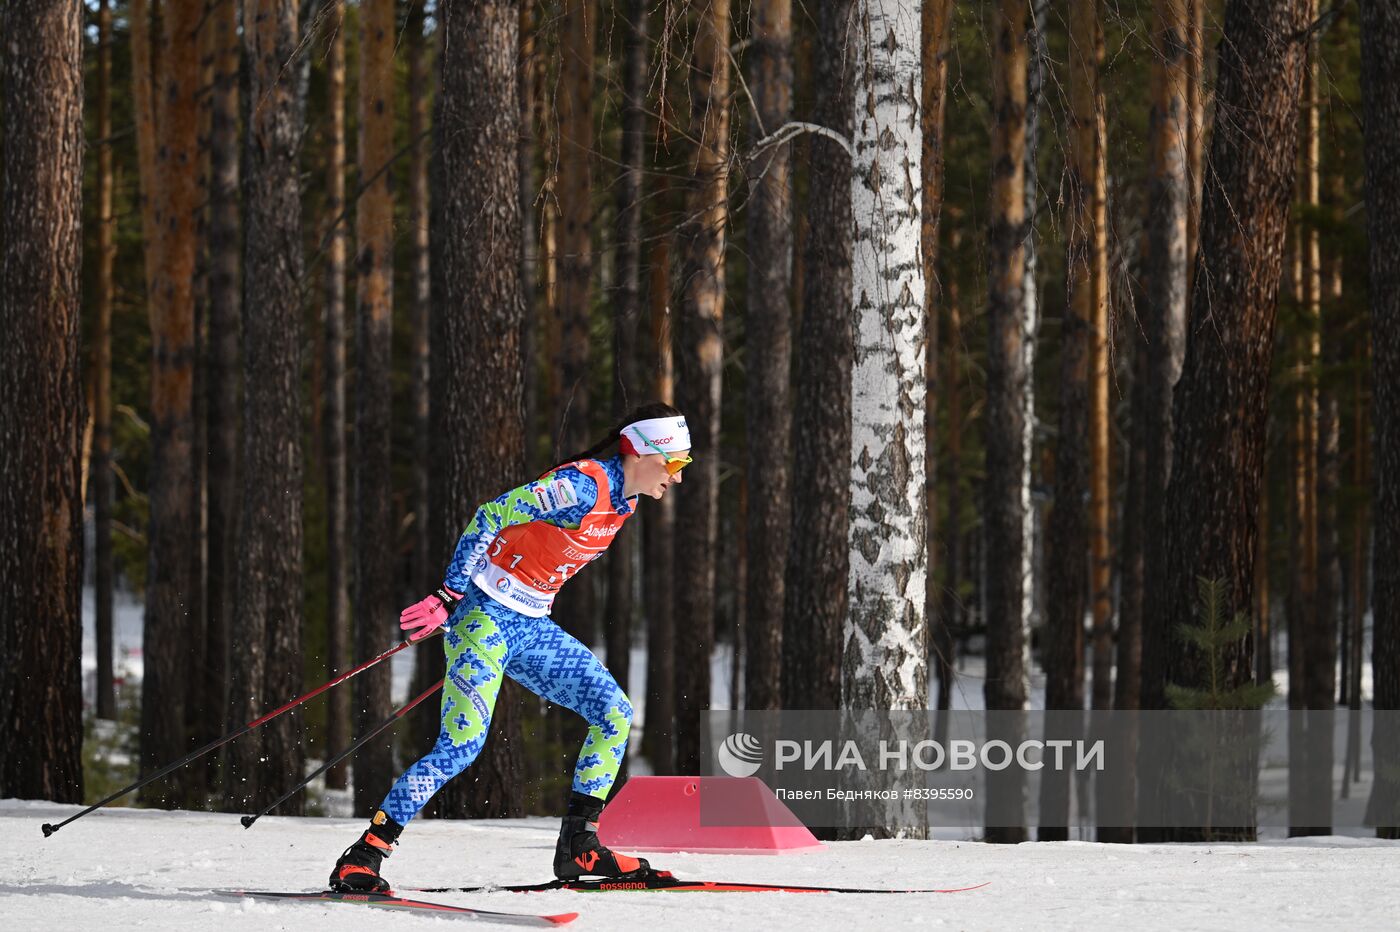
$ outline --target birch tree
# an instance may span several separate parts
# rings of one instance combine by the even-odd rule
[[[925,287],[920,241],[921,134],[920,5],[892,0],[864,0],[856,5],[854,124],[851,193],[853,229],[852,282],[853,336],[849,604],[844,635],[843,706],[852,709],[923,709],[927,702],[926,550],[924,497],[926,440],[924,429],[926,380]]]

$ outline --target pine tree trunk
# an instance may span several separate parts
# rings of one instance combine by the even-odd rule
[[[1027,221],[1024,211],[1024,185],[1027,48],[1026,9],[1023,0],[1001,0],[996,20],[993,59],[991,219],[989,228],[987,404],[985,417],[986,459],[983,502],[985,549],[1000,555],[1021,554],[1024,542],[1024,510],[1021,495],[1024,454],[1024,396],[1030,376],[1024,366],[1022,317]],[[983,689],[988,710],[1021,710],[1026,703],[1023,571],[1021,559],[1000,558],[987,561],[985,615],[987,622],[987,677]],[[996,773],[987,783],[987,809],[1010,813],[1020,809],[1025,775],[1009,770]],[[987,826],[987,841],[1013,843],[1026,840],[1025,828]],[[1020,727],[998,736],[1016,746],[1022,738]]]
[[[203,14],[202,3],[185,0],[164,5],[153,97],[158,144],[151,162],[152,174],[140,180],[152,205],[156,237],[145,245],[156,257],[147,266],[147,297],[152,336],[149,561],[143,643],[141,772],[146,775],[188,751],[187,704],[196,701],[187,671],[201,668],[204,633],[198,629],[195,551],[197,540],[193,435],[195,331],[193,282],[196,260],[198,126],[196,101],[200,82],[197,29]],[[142,799],[197,802],[185,783],[154,785],[141,791]]]
[[[562,381],[554,432],[560,448],[551,463],[593,444],[590,425],[590,338],[593,214],[590,164],[594,145],[592,106],[593,60],[597,12],[597,0],[563,0],[561,12],[559,75],[554,97],[558,113],[559,150],[557,164],[559,221],[558,256],[558,307],[562,326],[558,367]],[[567,631],[589,645],[597,643],[599,631],[591,576],[569,588],[556,602],[555,617]],[[576,718],[566,710],[560,710],[566,717],[565,732],[582,740],[583,731],[574,729]]]
[[[1378,711],[1400,709],[1400,100],[1393,92],[1400,80],[1400,8],[1380,0],[1360,0],[1361,74],[1364,126],[1368,228],[1370,239],[1370,283],[1373,361],[1373,512],[1374,516],[1373,655],[1374,708]],[[1387,725],[1376,729],[1372,741],[1377,777],[1367,809],[1367,823],[1376,825],[1378,837],[1397,838],[1400,834],[1400,734],[1394,715],[1376,717]]]
[[[356,206],[355,261],[357,297],[356,332],[356,401],[354,475],[355,568],[354,631],[356,661],[363,662],[383,650],[387,641],[397,635],[393,581],[397,554],[392,502],[392,399],[390,382],[393,308],[393,202],[390,190],[390,172],[384,169],[394,151],[395,73],[391,54],[397,38],[393,0],[367,0],[361,7],[359,86],[359,198]],[[375,810],[394,775],[392,737],[387,734],[358,751],[355,757],[355,814],[368,816]],[[355,677],[354,731],[363,734],[391,710],[390,667],[383,664]]]
[[[1037,621],[1035,558],[1039,513],[1032,500],[1034,441],[1036,423],[1034,365],[1040,321],[1040,297],[1037,285],[1038,243],[1034,220],[1039,199],[1038,153],[1040,136],[1040,115],[1048,54],[1045,35],[1048,0],[1039,0],[1031,5],[1030,31],[1027,37],[1026,95],[1023,194],[1026,236],[1023,242],[1025,260],[1022,281],[1020,322],[1023,330],[1021,345],[1022,365],[1027,375],[1022,400],[1022,453],[1019,486],[1023,532],[1020,559],[1023,627],[1025,632],[1023,658],[1029,676],[1031,631]]]
[[[1092,617],[1092,676],[1091,709],[1101,711],[1111,708],[1112,684],[1113,613],[1111,583],[1111,560],[1112,556],[1110,500],[1111,471],[1109,439],[1112,416],[1109,395],[1111,343],[1108,271],[1107,148],[1104,88],[1098,78],[1104,58],[1103,26],[1096,23],[1095,60],[1095,158],[1092,168],[1093,239],[1089,256],[1092,286],[1092,303],[1089,384],[1089,548],[1090,558],[1088,599]]]
[[[1290,489],[1288,504],[1288,588],[1285,605],[1288,646],[1288,707],[1292,712],[1307,709],[1308,637],[1317,615],[1316,588],[1315,437],[1317,408],[1314,333],[1318,310],[1314,298],[1314,231],[1309,217],[1296,216],[1291,229],[1291,280],[1294,304],[1304,326],[1291,340],[1295,361],[1292,371],[1292,414],[1289,427]],[[1311,208],[1317,205],[1316,175],[1316,44],[1310,41],[1303,79],[1300,143],[1297,159],[1299,201]],[[1305,754],[1307,726],[1304,719],[1298,728],[1288,729],[1289,759],[1302,759]],[[1300,768],[1289,770],[1290,813],[1307,793],[1306,776]],[[1290,835],[1308,833],[1297,817],[1290,815]],[[1308,13],[1310,20],[1315,13],[1315,1]]]
[[[1113,708],[1120,710],[1131,710],[1140,708],[1141,644],[1141,625],[1146,579],[1146,512],[1152,501],[1149,497],[1146,475],[1149,467],[1147,452],[1147,390],[1152,348],[1137,328],[1131,328],[1129,343],[1133,350],[1129,443],[1125,466],[1126,470],[1120,545],[1120,590],[1118,636],[1116,646]]]
[[[521,222],[523,233],[520,271],[523,307],[521,345],[522,358],[525,374],[523,401],[527,440],[527,472],[532,458],[529,451],[537,446],[534,439],[547,431],[539,423],[538,381],[536,366],[539,339],[536,332],[540,321],[540,219],[543,215],[536,212],[535,199],[540,188],[535,177],[544,130],[543,119],[544,42],[536,18],[535,0],[521,0],[519,32],[521,44],[518,77],[522,128],[517,153],[519,168]]]
[[[1187,270],[1187,296],[1188,306],[1194,283],[1194,271],[1196,266],[1201,196],[1203,188],[1203,161],[1206,133],[1205,117],[1207,94],[1205,84],[1209,51],[1206,46],[1205,19],[1207,0],[1186,0],[1186,33],[1185,64],[1187,69],[1185,110],[1186,168],[1188,195],[1185,259]]]
[[[537,0],[523,0],[519,5],[520,53],[517,74],[521,123],[517,151],[520,213],[523,236],[519,263],[523,312],[520,321],[523,380],[522,401],[525,429],[527,474],[537,475],[547,464],[534,464],[542,448],[537,439],[549,433],[547,414],[541,421],[538,368],[541,323],[545,320],[541,283],[542,220],[549,212],[548,206],[535,200],[540,196],[540,183],[537,176],[546,135],[545,98],[547,36],[538,23]],[[527,812],[540,810],[538,787],[558,777],[552,756],[537,753],[526,756],[523,779],[529,786],[525,802]],[[547,729],[550,722],[544,700],[527,698],[522,705],[522,732],[529,735]]]
[[[963,403],[961,397],[961,371],[962,331],[960,297],[957,275],[946,273],[943,293],[948,319],[946,335],[947,359],[942,378],[944,386],[943,397],[947,412],[948,446],[944,457],[947,492],[947,519],[943,557],[945,565],[942,602],[938,622],[932,629],[931,637],[938,664],[938,685],[936,707],[942,714],[950,710],[955,674],[955,636],[963,630],[963,601],[960,596],[964,557],[964,540],[961,516],[964,499],[962,484],[962,455]],[[956,225],[950,230],[948,241],[952,254],[943,263],[945,270],[950,267],[961,244],[961,229]],[[934,738],[942,743],[947,737],[947,715],[940,715],[938,732]]]
[[[192,463],[194,471],[193,494],[193,605],[190,631],[199,633],[195,664],[183,671],[187,681],[186,728],[192,744],[203,745],[222,734],[222,689],[212,690],[206,668],[211,655],[223,653],[209,644],[207,573],[208,569],[208,489],[209,461],[208,380],[210,341],[211,259],[210,242],[212,167],[211,153],[213,94],[218,37],[211,23],[211,0],[201,0],[200,24],[197,28],[198,91],[196,97],[196,184],[194,203],[195,273],[193,283],[194,333]],[[217,775],[216,759],[206,758],[202,767],[190,772],[189,784],[203,802]]]
[[[156,176],[155,157],[157,123],[154,85],[158,55],[152,44],[153,9],[149,0],[131,0],[129,11],[133,114],[138,158],[138,179],[137,198],[141,216],[144,280],[150,282],[159,258],[154,245],[158,239],[154,210],[155,200],[150,190]],[[155,8],[159,8],[160,0],[154,0]]]
[[[1303,716],[1300,728],[1289,728],[1290,742],[1298,739],[1298,751],[1310,764],[1308,770],[1290,768],[1290,796],[1297,777],[1304,776],[1300,800],[1331,799],[1331,780],[1333,687],[1335,683],[1335,627],[1328,629],[1323,615],[1335,625],[1335,614],[1324,612],[1321,555],[1320,495],[1323,491],[1319,470],[1320,457],[1325,454],[1318,380],[1322,310],[1322,275],[1319,230],[1311,215],[1297,228],[1301,235],[1304,299],[1303,378],[1299,386],[1303,420],[1300,424],[1301,500],[1304,504],[1302,541],[1304,561],[1300,578],[1303,596],[1297,642],[1290,640],[1290,668],[1297,655],[1299,678],[1290,682],[1290,707],[1302,709],[1326,710],[1328,714]],[[1321,205],[1320,171],[1320,43],[1315,33],[1310,41],[1304,79],[1299,177],[1302,199],[1315,213]],[[1313,825],[1291,814],[1290,835],[1331,834],[1330,824]],[[1329,776],[1325,786],[1319,785],[1318,774],[1324,768]],[[1317,15],[1317,0],[1312,0],[1309,21]]]
[[[850,405],[853,334],[851,315],[852,273],[851,155],[844,146],[823,135],[811,138],[810,177],[821,182],[810,185],[802,312],[798,334],[797,377],[793,418],[793,488],[804,491],[794,498],[784,608],[782,706],[789,709],[836,709],[840,707],[843,631],[848,595],[850,469],[845,454],[851,447]],[[849,139],[854,127],[853,57],[845,52],[858,37],[852,30],[852,0],[840,0],[819,5],[815,51],[815,122]]]
[[[1098,16],[1094,0],[1072,0],[1069,12],[1070,122],[1067,167],[1066,270],[1069,302],[1061,328],[1059,414],[1054,476],[1054,506],[1049,518],[1047,549],[1049,553],[1046,666],[1046,710],[1078,712],[1084,707],[1084,621],[1089,595],[1085,557],[1090,551],[1089,524],[1085,504],[1090,498],[1092,406],[1096,380],[1094,344],[1098,302],[1096,248],[1099,230],[1096,168],[1101,141],[1098,134]],[[1069,775],[1051,768],[1041,774],[1039,840],[1067,840]],[[1068,728],[1080,719],[1077,715],[1046,715],[1047,727]]]
[[[725,248],[728,218],[730,59],[730,0],[715,0],[699,14],[690,75],[691,137],[697,140],[683,231],[683,294],[680,318],[678,407],[686,414],[697,461],[686,472],[686,486],[677,506],[676,538],[687,543],[684,555],[678,553],[675,584],[675,611],[693,630],[678,641],[676,718],[677,766],[682,774],[699,772],[700,713],[710,706],[710,658],[714,640],[716,555],[719,486],[721,377],[724,351],[722,328],[725,287]]]
[[[737,531],[748,524],[748,475],[739,475],[734,496],[736,500],[732,511],[721,515],[719,561],[721,565],[734,567],[728,581],[726,597],[716,596],[721,608],[721,619],[726,614],[725,609],[733,615],[730,633],[732,647],[728,687],[731,708],[744,708],[743,674],[746,658],[744,653],[747,607],[746,603],[748,559],[747,540]]]
[[[1191,84],[1193,77],[1190,8],[1195,0],[1155,0],[1153,25],[1154,57],[1149,125],[1151,160],[1143,294],[1145,311],[1141,336],[1134,328],[1135,372],[1132,393],[1132,430],[1121,546],[1122,577],[1113,708],[1132,711],[1141,707],[1142,627],[1147,568],[1157,565],[1157,546],[1161,538],[1162,507],[1171,455],[1171,398],[1183,354],[1187,300],[1191,189],[1189,153]],[[1131,813],[1137,793],[1132,781],[1098,781],[1101,812]],[[1100,823],[1099,841],[1131,842],[1132,830]],[[1137,734],[1135,730],[1122,754],[1125,762],[1136,756]]]
[[[1152,574],[1144,624],[1143,707],[1164,708],[1166,683],[1198,686],[1197,658],[1174,633],[1196,616],[1197,580],[1223,580],[1229,591],[1224,617],[1250,612],[1252,598],[1259,495],[1264,469],[1264,432],[1282,252],[1297,142],[1299,94],[1306,50],[1299,37],[1306,26],[1307,1],[1236,0],[1226,8],[1210,162],[1212,169],[1203,198],[1198,266],[1182,373],[1173,398],[1173,459],[1165,500],[1161,570]],[[1248,638],[1225,651],[1226,691],[1252,679],[1252,641]]]
[[[1219,66],[1218,118],[1211,151],[1212,176],[1204,198],[1199,271],[1210,279],[1195,291],[1182,376],[1174,400],[1175,433],[1164,529],[1164,567],[1149,603],[1151,628],[1144,636],[1144,707],[1162,708],[1164,684],[1174,677],[1190,685],[1185,656],[1168,633],[1194,616],[1194,579],[1224,579],[1230,586],[1230,614],[1250,609],[1258,496],[1263,464],[1264,395],[1267,387],[1282,250],[1298,129],[1298,103],[1306,49],[1294,37],[1305,24],[1307,0],[1275,5],[1256,0],[1237,0],[1227,12]],[[1231,652],[1231,683],[1250,679],[1247,643]]]
[[[1360,709],[1362,704],[1361,685],[1365,614],[1370,591],[1368,587],[1369,553],[1366,545],[1371,537],[1370,508],[1363,502],[1353,514],[1351,548],[1348,561],[1350,597],[1347,616],[1344,621],[1348,631],[1347,654],[1346,703],[1349,708],[1346,753],[1343,780],[1343,799],[1349,795],[1349,784],[1358,780],[1361,761]],[[1353,421],[1352,476],[1354,489],[1368,488],[1369,446],[1368,442],[1367,401],[1362,386],[1367,373],[1368,334],[1364,332],[1357,337],[1356,357],[1353,363]]]
[[[1311,372],[1308,362],[1309,340],[1305,329],[1290,336],[1290,349],[1295,358],[1291,370],[1290,412],[1287,431],[1288,451],[1288,492],[1286,513],[1288,546],[1287,587],[1284,606],[1287,639],[1288,709],[1295,712],[1304,709],[1303,686],[1306,657],[1303,645],[1303,633],[1311,604],[1311,594],[1306,539],[1311,529],[1310,515],[1308,412],[1311,395],[1309,388]],[[1293,305],[1305,325],[1310,307],[1307,300],[1303,217],[1294,217],[1287,244],[1291,260],[1290,277]],[[1288,753],[1290,759],[1302,759],[1302,729],[1289,728]],[[1289,811],[1295,807],[1302,772],[1289,771]],[[1297,153],[1300,197],[1306,198],[1304,151]],[[1304,72],[1304,106],[1311,76]],[[1303,145],[1306,146],[1307,114],[1303,114]],[[1290,818],[1290,833],[1296,825],[1296,819]]]
[[[210,727],[222,730],[229,705],[230,652],[235,620],[239,500],[238,433],[240,402],[239,345],[241,326],[239,183],[239,117],[240,45],[237,4],[223,0],[213,3],[205,28],[214,30],[214,74],[210,120],[209,255],[209,342],[206,371],[208,452],[206,586],[207,612],[205,694],[212,711]]]
[[[559,458],[574,451],[563,451],[553,408],[561,395],[562,378],[559,365],[561,338],[561,324],[559,312],[559,274],[560,268],[559,245],[560,221],[556,194],[558,179],[548,168],[558,156],[557,121],[547,121],[543,128],[546,140],[544,144],[546,168],[541,195],[541,275],[544,294],[538,331],[538,345],[532,345],[533,355],[548,361],[542,382],[542,400],[537,403],[537,419],[545,422],[545,433],[548,439],[545,457],[530,466],[530,473],[537,474],[557,462]],[[548,88],[550,78],[546,74],[542,79]],[[541,368],[537,361],[534,369]]]
[[[116,712],[113,670],[113,564],[111,534],[113,487],[111,443],[111,324],[115,249],[112,207],[113,167],[111,136],[111,77],[112,15],[110,0],[100,0],[98,15],[98,74],[97,109],[98,165],[96,180],[98,232],[96,315],[93,337],[95,370],[93,456],[91,478],[95,517],[95,569],[96,717],[114,721]]]
[[[943,615],[936,572],[939,531],[936,518],[938,512],[937,437],[937,413],[940,397],[939,342],[939,318],[943,296],[938,271],[939,242],[944,184],[944,117],[946,106],[947,61],[952,37],[952,0],[925,0],[921,9],[921,70],[923,75],[920,109],[922,123],[921,250],[925,285],[924,298],[927,329],[927,374],[924,427],[927,461],[925,484],[926,542],[927,566],[925,592],[925,610],[929,631],[929,663],[936,667],[940,693],[951,671],[951,642],[947,621]],[[949,525],[956,526],[956,515],[950,511]]]
[[[1137,327],[1132,327],[1127,344],[1133,348],[1129,450],[1127,456],[1119,558],[1120,574],[1119,623],[1114,662],[1113,708],[1120,712],[1140,709],[1141,645],[1141,623],[1147,570],[1145,552],[1148,542],[1145,538],[1146,512],[1154,500],[1160,506],[1161,494],[1150,500],[1148,489],[1147,385],[1153,349]],[[1133,770],[1140,734],[1137,718],[1118,717],[1124,724],[1123,740],[1112,748],[1114,772],[1122,775],[1114,780],[1095,780],[1096,840],[1103,843],[1132,843],[1134,839],[1133,818],[1137,795],[1136,776]],[[1144,274],[1144,292],[1151,286]]]
[[[745,653],[745,708],[771,711],[781,707],[782,619],[791,507],[789,457],[791,441],[790,414],[792,224],[791,145],[786,143],[766,148],[751,166],[748,223],[747,315],[745,319],[746,364],[746,480],[748,484]],[[751,7],[751,87],[756,109],[755,139],[772,133],[791,119],[793,89],[792,0],[761,0]]]
[[[1308,636],[1307,653],[1315,661],[1309,665],[1307,684],[1307,706],[1322,713],[1308,718],[1308,758],[1314,779],[1309,788],[1309,799],[1333,798],[1332,770],[1337,681],[1338,633],[1344,589],[1339,528],[1340,458],[1340,405],[1334,379],[1325,377],[1319,387],[1319,415],[1317,441],[1317,514],[1318,564],[1317,619]],[[1341,312],[1342,284],[1342,258],[1339,251],[1327,256],[1322,322]],[[1329,373],[1344,368],[1345,361],[1339,326],[1329,336],[1323,350],[1322,364]],[[1334,185],[1329,198],[1332,216],[1340,221],[1341,176],[1334,171],[1328,175]],[[1312,826],[1316,834],[1332,835],[1331,824]]]
[[[324,433],[327,530],[327,608],[326,662],[328,679],[350,667],[350,563],[348,531],[346,384],[346,281],[347,229],[344,221],[346,152],[345,103],[346,68],[344,7],[337,3],[327,11],[324,29],[329,43],[326,55],[326,212],[333,226],[327,231],[324,310]],[[328,699],[326,741],[332,751],[349,744],[351,690],[334,689]],[[346,762],[327,772],[326,786],[343,790],[347,785],[349,766]]]
[[[439,27],[443,32],[434,118],[434,154],[430,174],[433,307],[431,376],[432,552],[446,555],[480,503],[519,483],[525,471],[522,396],[523,377],[519,349],[522,308],[519,281],[520,236],[517,146],[521,129],[517,75],[519,0],[448,0],[438,7]],[[498,697],[486,746],[471,770],[450,783],[435,800],[439,814],[518,818],[523,812],[520,687],[507,681]]]
[[[83,801],[81,651],[82,526],[81,443],[85,414],[80,372],[80,293],[83,114],[82,7],[67,0],[11,0],[4,8],[0,31],[7,39],[2,65],[5,142],[0,218],[5,232],[0,259],[0,330],[6,337],[0,352],[0,640],[6,647],[0,658],[0,796],[77,803]]]
[[[656,774],[674,773],[675,667],[675,632],[673,607],[675,500],[668,496],[643,511],[645,551],[649,556],[643,578],[647,624],[647,689],[642,748]],[[672,317],[670,313],[669,237],[656,234],[650,254],[650,339],[655,361],[652,376],[652,397],[657,401],[673,404]],[[666,191],[658,189],[658,201]]]
[[[428,129],[432,89],[429,68],[429,43],[424,33],[425,19],[423,6],[413,6],[406,26],[409,61],[409,137],[414,147],[409,160],[409,218],[411,249],[412,317],[412,413],[414,428],[414,453],[412,499],[414,521],[413,592],[426,595],[442,583],[447,555],[433,551],[431,536],[430,438],[431,434],[431,275],[429,229],[429,164],[432,142],[424,135]],[[410,715],[411,745],[415,750],[432,746],[441,728],[438,707],[426,702]],[[417,696],[430,687],[441,673],[442,663],[434,649],[415,652],[411,695]],[[525,241],[530,242],[531,230],[525,225]],[[530,136],[522,133],[522,148]]]
[[[627,6],[624,28],[624,105],[617,201],[616,232],[613,415],[619,421],[637,401],[638,373],[636,348],[638,328],[642,320],[641,264],[647,75],[647,9],[643,0],[634,0]],[[635,601],[633,597],[634,565],[637,559],[640,531],[623,532],[610,549],[607,559],[609,574],[606,616],[607,667],[624,689],[628,689]]]
[[[296,6],[289,0],[271,3],[244,0],[242,21],[247,78],[243,195],[245,208],[243,357],[242,506],[238,551],[237,636],[230,652],[232,721],[247,722],[274,703],[299,693],[303,682],[301,639],[302,601],[301,284],[303,264],[298,149],[301,136],[293,84],[282,74],[297,42]],[[262,807],[300,779],[304,761],[302,715],[294,710],[235,743],[225,792],[241,805]],[[299,814],[302,805],[298,796],[279,809],[283,814]]]
[[[1150,186],[1147,268],[1148,366],[1144,373],[1145,514],[1142,522],[1148,566],[1160,566],[1158,545],[1162,538],[1162,502],[1168,482],[1172,457],[1172,392],[1180,376],[1184,351],[1188,301],[1189,221],[1192,176],[1189,161],[1190,94],[1189,49],[1183,46],[1183,34],[1190,28],[1183,0],[1157,0],[1158,64],[1154,71],[1155,101],[1151,116],[1153,170]],[[1140,676],[1141,629],[1133,632]]]
[[[428,438],[431,425],[429,414],[431,278],[429,248],[429,192],[428,171],[431,142],[425,136],[428,129],[432,87],[428,70],[430,49],[425,33],[425,6],[412,4],[406,25],[408,57],[409,140],[413,148],[409,160],[409,234],[411,246],[410,280],[411,284],[413,419],[415,427],[415,455],[411,502],[414,519],[414,577],[417,591],[426,593],[440,583],[442,557],[432,552],[429,543],[429,499]],[[531,232],[527,223],[524,228],[527,240]]]
[[[1255,678],[1258,683],[1271,682],[1273,677],[1273,629],[1270,605],[1269,573],[1270,503],[1269,484],[1267,478],[1261,485],[1258,519],[1259,532],[1257,541],[1254,571],[1255,587],[1253,611],[1256,640]]]
[[[597,12],[596,0],[564,0],[559,26],[561,43],[557,95],[559,145],[557,194],[560,214],[559,257],[559,309],[564,324],[559,366],[564,380],[557,425],[561,457],[591,444],[589,425],[589,330],[592,265],[591,157],[593,146],[592,98],[593,60]],[[591,628],[592,620],[581,613],[578,620]],[[570,590],[580,596],[584,588]]]

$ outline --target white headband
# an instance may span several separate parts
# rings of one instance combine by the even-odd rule
[[[621,432],[621,452],[642,455],[657,453],[652,445],[667,453],[690,449],[690,434],[684,417],[664,417],[642,420],[628,424]]]

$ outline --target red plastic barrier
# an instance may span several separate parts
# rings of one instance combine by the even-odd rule
[[[603,811],[598,830],[602,843],[624,850],[737,854],[783,854],[813,851],[824,847],[759,778],[751,777],[636,776],[630,779]],[[702,798],[704,802],[704,817],[702,825]],[[739,824],[712,824],[721,821]]]

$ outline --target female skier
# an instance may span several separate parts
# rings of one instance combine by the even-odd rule
[[[559,879],[623,876],[649,867],[647,861],[611,851],[597,840],[597,822],[624,755],[633,711],[626,695],[602,663],[577,639],[563,631],[548,615],[554,598],[564,582],[605,551],[643,493],[659,500],[689,462],[690,431],[676,408],[658,403],[635,408],[604,440],[531,482],[482,505],[460,538],[441,589],[402,612],[400,624],[416,640],[443,626],[447,668],[441,706],[442,729],[433,749],[399,776],[361,837],[342,854],[329,877],[332,890],[382,893],[390,888],[378,871],[403,829],[445,783],[472,763],[486,740],[492,709],[505,674],[547,700],[584,715],[590,726],[575,767],[570,800],[555,849],[554,872]],[[596,458],[617,443],[620,451],[609,459]]]

